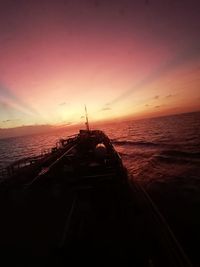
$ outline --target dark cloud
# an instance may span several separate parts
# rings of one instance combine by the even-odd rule
[[[68,104],[65,102],[63,102],[58,105],[60,106],[66,106]]]
[[[72,122],[68,122],[64,121],[65,122],[61,122],[63,123],[62,126],[68,126],[72,124]]]
[[[110,106],[110,103],[106,103],[102,108],[100,111],[108,111],[112,109]]]
[[[174,97],[174,95],[170,94],[165,97],[168,98]]]
[[[100,110],[105,111],[111,110],[111,108],[109,107],[105,107]]]
[[[20,119],[8,119],[0,121],[3,123],[7,123],[16,121],[20,121]]]
[[[153,98],[155,99],[159,99],[159,97],[161,96],[157,95]]]
[[[156,108],[160,108],[162,106],[158,105],[156,106],[154,107]]]
[[[145,104],[145,107],[149,107],[150,105],[149,104]]]

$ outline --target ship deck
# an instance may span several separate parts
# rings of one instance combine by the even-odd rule
[[[52,265],[57,266],[74,265],[78,263],[93,264],[131,264],[135,266],[186,266],[176,252],[172,252],[175,248],[169,238],[166,230],[158,230],[160,223],[153,218],[152,211],[146,203],[145,198],[135,184],[131,182],[119,156],[114,149],[107,137],[100,133],[96,132],[89,139],[85,137],[72,145],[69,149],[37,175],[24,183],[11,182],[1,187],[0,202],[1,215],[0,226],[0,249],[7,262],[14,260],[22,266],[45,266]],[[94,149],[98,143],[105,143],[106,152],[103,156],[94,154]]]

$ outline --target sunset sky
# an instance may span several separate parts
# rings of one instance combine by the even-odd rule
[[[56,125],[82,122],[84,113],[84,105],[86,103],[91,121],[106,120],[120,118],[138,118],[171,114],[200,110],[200,4],[198,0],[118,0],[54,0],[37,1],[31,0],[0,0],[0,128],[8,128],[24,125],[47,124]]]

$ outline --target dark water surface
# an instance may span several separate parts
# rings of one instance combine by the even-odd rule
[[[200,234],[200,112],[192,113],[156,118],[112,124],[101,127],[113,141],[116,150],[119,151],[124,163],[133,175],[133,178],[143,185],[167,220],[186,251],[196,266],[200,266],[199,252]],[[24,157],[40,154],[41,150],[52,147],[59,138],[67,136],[77,132],[62,130],[56,132],[45,134],[30,136],[5,139],[0,139],[0,167],[4,167],[14,160]]]

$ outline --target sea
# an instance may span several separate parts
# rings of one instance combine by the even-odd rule
[[[195,266],[200,266],[199,248],[200,240],[200,112],[195,112],[155,118],[119,122],[102,124],[100,129],[104,131],[110,138],[128,170],[132,175],[132,179],[140,184],[145,189],[167,221],[178,240],[194,265]],[[21,158],[40,154],[42,150],[50,148],[61,138],[65,138],[70,135],[76,133],[77,129],[73,129],[69,127],[52,132],[28,136],[0,139],[0,168],[7,166],[12,162]]]

